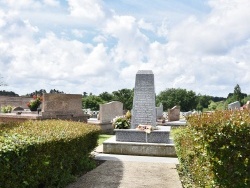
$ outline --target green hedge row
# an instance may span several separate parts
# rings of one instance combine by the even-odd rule
[[[47,120],[45,121],[29,121],[22,123],[0,124],[0,187],[8,188],[19,187],[63,187],[75,179],[76,175],[94,168],[94,162],[89,153],[96,147],[99,133],[99,128],[79,122],[56,120]]]
[[[175,129],[173,132],[176,152],[180,162],[180,166],[185,175],[189,177],[197,187],[206,187],[245,188],[250,187],[250,112],[246,110],[244,111],[218,111],[208,114],[203,113],[203,114],[191,116],[187,119],[188,124],[186,127]]]

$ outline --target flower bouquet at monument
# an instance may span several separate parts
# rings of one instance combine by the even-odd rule
[[[37,111],[37,109],[40,105],[41,104],[43,99],[42,98],[42,97],[38,95],[34,95],[32,100],[29,100],[31,101],[27,103],[27,105],[31,111]]]
[[[115,129],[129,129],[130,127],[130,121],[124,116],[117,116],[112,120],[112,124],[114,128]]]

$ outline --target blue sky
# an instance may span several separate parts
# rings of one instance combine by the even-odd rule
[[[141,69],[151,69],[155,76],[155,86],[157,94],[168,88],[182,88],[203,94],[226,97],[228,93],[233,91],[236,84],[240,84],[242,92],[250,94],[250,89],[249,85],[250,75],[248,68],[250,57],[250,2],[246,0],[152,0],[63,0],[0,0],[0,74],[9,86],[2,86],[0,90],[13,91],[21,95],[41,89],[55,89],[69,93],[81,93],[86,92],[96,94],[106,91],[110,92],[125,88],[134,88],[136,72]]]

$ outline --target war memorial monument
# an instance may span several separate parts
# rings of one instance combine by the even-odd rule
[[[105,141],[103,145],[103,149],[104,153],[135,155],[162,156],[176,156],[174,145],[170,137],[170,130],[163,126],[157,126],[156,122],[155,97],[154,75],[151,70],[139,70],[136,75],[134,94],[132,114],[131,127],[130,129],[115,129],[115,138]],[[143,129],[140,128],[143,127]]]

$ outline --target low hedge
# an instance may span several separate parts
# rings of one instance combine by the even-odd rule
[[[76,175],[94,168],[94,161],[91,159],[90,152],[96,147],[99,133],[99,128],[79,122],[66,121],[60,120],[47,120],[45,121],[28,121],[23,123],[1,124],[0,127],[0,187],[10,188],[17,187],[63,187],[75,179]]]
[[[188,124],[186,127],[180,128],[173,131],[176,152],[180,162],[180,166],[184,174],[189,177],[193,184],[197,187],[226,187],[234,188],[242,187],[240,188],[250,187],[250,115],[249,111],[245,110],[243,111],[218,111],[209,114],[203,113],[204,114],[190,116],[187,120]]]

